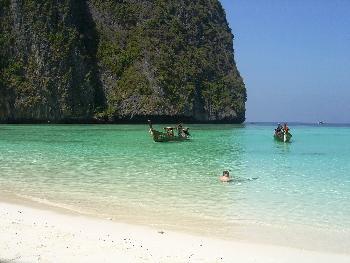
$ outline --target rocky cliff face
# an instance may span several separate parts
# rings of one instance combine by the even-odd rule
[[[235,64],[232,43],[233,37],[227,23],[224,12],[218,0],[181,0],[177,1],[165,0],[36,0],[0,0],[0,122],[18,121],[87,122],[92,120],[118,122],[144,122],[148,117],[160,121],[227,122],[238,123],[244,121],[246,94],[244,84]]]

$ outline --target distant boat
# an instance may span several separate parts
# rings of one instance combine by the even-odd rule
[[[290,130],[287,125],[286,123],[283,128],[279,123],[278,126],[275,130],[274,136],[275,140],[283,142],[290,142],[291,137],[292,139],[292,133],[291,135]]]
[[[148,120],[149,125],[150,129],[149,131],[152,137],[155,142],[163,142],[180,141],[184,141],[189,139],[190,135],[188,131],[188,128],[183,128],[180,124],[176,127],[165,127],[163,132],[158,131],[154,129],[150,120]]]
[[[318,123],[319,125],[323,125],[325,123],[323,121],[319,121]]]

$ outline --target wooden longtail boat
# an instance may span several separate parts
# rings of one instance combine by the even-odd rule
[[[290,140],[292,136],[292,134],[288,131],[289,132],[282,131],[276,132],[275,130],[274,136],[275,140],[277,140],[283,142],[290,142]]]
[[[166,127],[164,128],[165,132],[161,132],[154,129],[150,120],[148,121],[150,129],[149,131],[152,137],[155,142],[164,142],[179,141],[183,141],[188,140],[190,135],[188,132],[188,128],[183,128],[180,124],[177,128],[171,127]],[[174,130],[176,133],[178,134],[174,134]]]

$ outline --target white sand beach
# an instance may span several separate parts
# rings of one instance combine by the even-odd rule
[[[118,223],[107,219],[99,219],[67,214],[19,204],[0,202],[0,262],[104,262],[222,262],[294,262],[315,262],[320,263],[325,262],[350,262],[350,254],[336,254],[285,247],[237,241],[230,241],[191,235],[146,227]]]

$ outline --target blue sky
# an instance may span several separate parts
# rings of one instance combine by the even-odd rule
[[[220,0],[226,12],[227,19],[234,35],[235,60],[246,85],[248,95],[246,121],[288,121],[315,122],[322,120],[327,122],[350,123],[350,0],[227,0]]]

